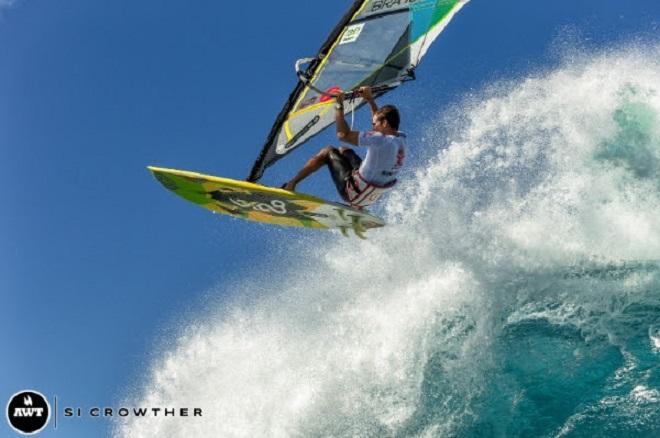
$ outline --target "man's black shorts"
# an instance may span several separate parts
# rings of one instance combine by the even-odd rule
[[[349,149],[345,150],[342,154],[338,149],[333,148],[329,154],[328,166],[333,180],[339,193],[344,200],[348,201],[346,191],[346,187],[347,179],[351,178],[352,173],[360,167],[362,160],[353,150]]]

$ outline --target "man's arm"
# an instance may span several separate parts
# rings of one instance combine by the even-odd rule
[[[355,131],[351,131],[345,119],[343,103],[344,101],[343,93],[341,90],[336,98],[335,111],[336,135],[339,140],[346,143],[357,146],[359,143],[359,132]]]

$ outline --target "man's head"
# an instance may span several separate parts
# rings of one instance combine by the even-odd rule
[[[393,135],[397,133],[400,125],[400,116],[396,107],[392,105],[385,105],[379,109],[373,116],[372,121],[373,130],[380,132],[386,135]]]

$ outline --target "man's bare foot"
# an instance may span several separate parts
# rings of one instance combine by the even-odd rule
[[[291,182],[287,182],[283,187],[283,189],[290,191],[295,191],[296,185],[295,183]]]

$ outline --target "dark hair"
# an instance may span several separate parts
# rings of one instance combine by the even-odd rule
[[[379,119],[383,119],[387,121],[389,126],[394,129],[398,131],[400,123],[400,115],[398,110],[395,106],[391,105],[385,105],[379,109],[376,114]]]

